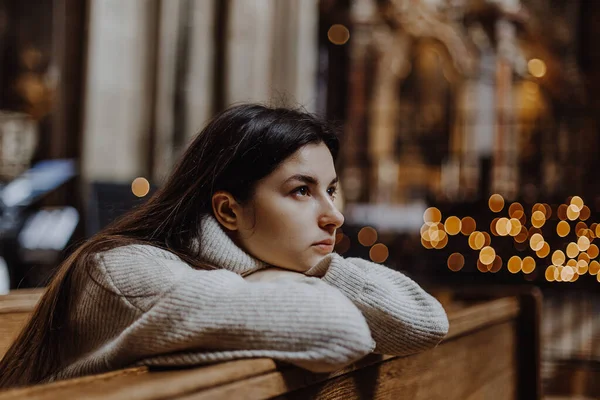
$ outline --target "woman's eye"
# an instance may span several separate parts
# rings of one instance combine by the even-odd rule
[[[298,194],[302,196],[304,196],[308,194],[308,188],[307,186],[303,186],[294,190],[293,194]]]
[[[337,187],[332,187],[328,189],[328,191],[329,195],[333,198],[335,198],[337,193]]]

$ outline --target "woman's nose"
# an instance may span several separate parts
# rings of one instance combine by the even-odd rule
[[[322,228],[330,230],[333,232],[344,224],[344,217],[340,211],[335,206],[332,201],[328,201],[327,206],[321,216],[320,220],[320,224]]]

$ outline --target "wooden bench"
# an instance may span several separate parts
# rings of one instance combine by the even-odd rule
[[[160,371],[136,368],[2,392],[0,400],[27,398],[32,399],[74,398],[147,400],[154,399],[255,399],[278,398],[303,399],[309,398],[328,399],[451,399],[464,400],[487,399],[540,399],[539,358],[539,332],[539,312],[541,299],[537,293],[532,292],[475,303],[455,304],[447,307],[450,321],[450,331],[446,339],[435,349],[406,357],[370,355],[349,367],[331,374],[316,374],[268,359],[254,359],[234,361],[196,368]]]
[[[0,295],[0,357],[1,359],[25,323],[29,318],[35,306],[43,293],[43,289],[23,289],[12,291],[7,295]]]

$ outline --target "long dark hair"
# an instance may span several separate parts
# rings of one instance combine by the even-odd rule
[[[136,243],[153,245],[170,251],[194,267],[206,268],[191,249],[192,241],[198,239],[201,219],[212,212],[211,198],[216,190],[226,190],[242,203],[251,199],[257,182],[268,175],[289,156],[305,145],[323,143],[328,147],[335,161],[338,151],[338,140],[331,125],[309,113],[285,108],[272,108],[255,104],[244,104],[229,108],[212,119],[198,135],[183,155],[166,182],[147,202],[127,214],[79,246],[60,266],[28,323],[0,362],[0,388],[4,388],[35,384],[60,371],[66,363],[64,356],[65,332],[60,330],[68,321],[71,289],[74,271],[86,271],[96,253],[125,245]]]

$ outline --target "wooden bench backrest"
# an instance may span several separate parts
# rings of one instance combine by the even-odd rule
[[[0,393],[0,400],[23,398],[36,399],[73,398],[84,397],[88,399],[142,400],[172,398],[177,399],[262,399],[278,397],[296,399],[314,398],[323,399],[364,399],[368,398],[447,399],[473,400],[478,399],[539,399],[539,376],[531,381],[523,381],[519,363],[536,364],[520,358],[532,353],[529,348],[536,343],[523,342],[521,333],[523,312],[522,301],[517,297],[508,297],[449,311],[450,331],[446,339],[435,349],[406,357],[386,356],[371,354],[350,367],[331,374],[314,374],[292,366],[280,365],[269,359],[240,360],[190,369],[166,371],[149,371],[145,368],[129,369]]]
[[[31,315],[32,312],[43,293],[43,289],[23,289],[13,291],[6,295],[0,295],[0,359],[1,359]]]

